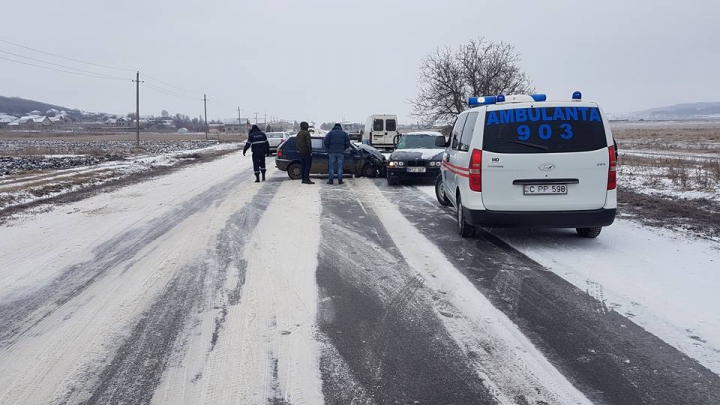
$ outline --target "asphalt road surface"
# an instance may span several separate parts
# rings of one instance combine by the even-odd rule
[[[0,230],[0,404],[539,404],[720,404],[720,377],[487,232],[467,241],[456,235],[452,208],[442,208],[429,196],[414,186],[388,187],[382,179],[349,179],[344,186],[303,185],[271,167],[267,182],[254,184],[250,156],[233,155],[42,213]]]

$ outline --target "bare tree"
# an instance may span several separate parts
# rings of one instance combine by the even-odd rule
[[[433,122],[438,121],[451,121],[466,108],[467,98],[474,96],[527,93],[533,91],[529,78],[519,67],[520,58],[512,45],[504,43],[494,43],[480,38],[460,47],[455,51],[449,48],[439,49],[424,58],[420,68],[420,90],[414,101],[414,116]]]

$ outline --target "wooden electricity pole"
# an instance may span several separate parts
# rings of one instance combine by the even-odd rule
[[[207,98],[205,93],[204,95],[204,100],[203,98],[204,104],[204,108],[205,116],[204,114],[205,126],[205,135],[206,141],[208,138],[208,130],[209,130],[207,118]]]
[[[139,70],[136,73],[136,80],[133,81],[136,83],[136,141],[136,147],[139,148],[140,146],[140,110],[139,108],[140,104],[139,89],[139,85],[141,82],[139,76]]]

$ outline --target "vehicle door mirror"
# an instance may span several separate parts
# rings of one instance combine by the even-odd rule
[[[437,136],[435,142],[435,146],[444,148],[447,147],[447,143],[445,137],[443,136]]]

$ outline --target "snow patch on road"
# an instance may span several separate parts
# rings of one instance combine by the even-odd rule
[[[472,284],[464,275],[453,266],[434,244],[425,238],[371,182],[359,182],[358,198],[365,202],[386,225],[386,229],[410,267],[416,270],[436,298],[434,304],[436,312],[460,347],[474,364],[477,373],[501,404],[515,404],[519,395],[529,403],[576,404],[590,404],[589,400],[580,392],[558,371],[522,333],[515,324],[490,303]]]
[[[204,391],[203,402],[216,404],[235,403],[259,403],[272,402],[302,404],[320,404],[324,402],[319,367],[319,344],[315,338],[315,323],[317,307],[317,286],[315,280],[319,234],[320,197],[318,188],[302,185],[298,182],[285,181],[260,221],[244,254],[248,263],[246,278],[239,305],[229,307],[222,337],[210,356],[216,363],[203,378]]]

